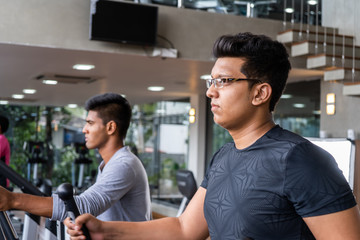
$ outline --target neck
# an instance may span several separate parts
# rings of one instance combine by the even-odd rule
[[[101,156],[105,164],[107,164],[110,160],[113,155],[120,149],[125,146],[124,145],[122,139],[121,141],[110,141],[106,143],[103,147],[98,148],[99,153]]]
[[[266,118],[262,118],[265,120],[261,121],[255,121],[251,123],[246,126],[241,126],[240,128],[233,130],[229,130],[229,132],[233,139],[237,149],[243,149],[250,146],[260,138],[267,132],[275,126],[275,124],[272,119],[272,115],[271,114]]]

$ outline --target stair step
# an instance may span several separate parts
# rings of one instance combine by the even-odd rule
[[[351,83],[355,81],[359,81],[360,71],[358,70],[353,71],[352,69],[346,68],[332,67],[324,70],[324,81],[328,81],[341,80],[345,83]],[[354,75],[354,79],[353,81],[353,77]]]
[[[282,32],[277,35],[277,41],[281,42],[285,44],[290,44],[292,43],[306,40],[315,42],[316,40],[316,32],[312,31],[309,31],[308,39],[307,36],[307,32],[308,31],[304,30],[291,29],[286,31]],[[328,32],[327,31],[326,36],[324,32],[318,32],[318,37],[317,41],[322,44],[326,40],[327,45],[328,44],[333,44],[334,40],[334,36],[332,32]],[[344,39],[346,45],[352,45],[354,40],[354,37],[350,36],[335,34],[335,43],[342,44]]]
[[[319,34],[321,33],[322,35],[325,31],[328,33],[333,33],[334,29],[335,30],[335,34],[339,34],[339,32],[338,28],[327,27],[312,25],[297,23],[293,23],[295,24],[287,24],[288,28],[286,30],[279,32],[279,34],[290,31],[300,31],[300,29],[305,32],[308,30],[310,32],[314,32],[315,34],[316,30]]]
[[[325,68],[334,66],[346,68],[352,68],[354,63],[355,65],[353,66],[360,66],[360,58],[355,58],[353,62],[353,58],[345,57],[344,59],[340,56],[336,56],[334,57],[330,55],[322,54],[317,54],[319,55],[308,56],[307,59],[306,67],[309,69],[318,68]],[[360,69],[355,69],[358,70]]]
[[[360,83],[356,83],[358,84],[344,84],[343,87],[343,95],[352,96],[360,96]]]
[[[328,44],[327,42],[326,46],[320,43],[316,45],[315,42],[311,41],[304,41],[302,42],[295,43],[291,45],[291,55],[292,57],[301,56],[314,55],[322,53],[325,53],[329,55],[333,55],[334,44]],[[352,57],[353,53],[353,46],[351,45],[344,45],[344,55],[347,57]],[[338,55],[342,56],[343,52],[343,45],[341,44],[336,44],[335,47],[335,56]],[[355,47],[355,56],[360,56],[360,47],[356,46]]]

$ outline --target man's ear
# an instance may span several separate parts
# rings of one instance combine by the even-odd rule
[[[257,106],[265,103],[270,102],[271,94],[272,94],[272,90],[271,86],[267,83],[262,83],[254,86],[253,98],[252,103]]]
[[[106,124],[106,128],[108,135],[113,135],[116,131],[117,127],[116,123],[112,120],[110,121]]]

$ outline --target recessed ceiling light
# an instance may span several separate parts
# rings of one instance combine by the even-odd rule
[[[12,98],[17,99],[23,99],[24,97],[24,95],[22,94],[14,94],[13,93]]]
[[[9,103],[7,100],[0,100],[0,105],[5,105]]]
[[[294,11],[294,9],[292,8],[286,8],[285,11],[287,13],[293,13]]]
[[[210,74],[206,74],[199,77],[201,78],[199,79],[204,80],[211,79],[212,78]]]
[[[305,108],[306,105],[302,103],[295,103],[294,105],[293,103],[293,107],[298,108]]]
[[[95,67],[94,65],[84,64],[77,64],[73,66],[73,69],[80,70],[90,70],[95,68]]]
[[[48,79],[49,80],[45,80],[41,81],[45,84],[50,85],[56,85],[58,82],[56,80],[52,80]]]
[[[28,94],[35,94],[36,92],[36,90],[34,89],[23,89],[23,93]]]
[[[318,115],[322,114],[321,113],[321,111],[319,110],[315,110],[314,109],[313,114]]]
[[[79,106],[76,104],[68,104],[68,107],[71,108],[77,108]]]
[[[291,94],[283,94],[281,97],[281,99],[289,99],[293,97]]]
[[[306,2],[310,5],[315,5],[319,2],[316,0],[310,0]]]
[[[148,90],[151,91],[163,91],[164,89],[164,87],[160,86],[152,86],[148,87]]]

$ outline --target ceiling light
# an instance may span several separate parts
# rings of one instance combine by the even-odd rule
[[[8,104],[8,101],[6,100],[0,100],[0,105],[4,105]]]
[[[207,74],[200,76],[200,79],[203,80],[211,79],[212,78],[211,75]]]
[[[319,110],[315,110],[314,109],[313,114],[318,115],[322,114],[321,113],[321,111]]]
[[[24,97],[24,95],[22,94],[14,94],[13,93],[12,98],[17,99],[23,99]]]
[[[84,64],[77,64],[73,66],[73,69],[80,70],[90,70],[95,68],[95,67],[94,65]]]
[[[51,79],[47,80],[45,80],[41,81],[45,84],[50,85],[55,85],[59,82],[55,80],[49,80]]]
[[[289,99],[293,97],[291,94],[283,94],[281,97],[281,99]]]
[[[164,87],[160,86],[152,86],[148,87],[148,90],[151,91],[163,91],[164,89]]]
[[[310,5],[315,5],[319,2],[316,0],[310,0],[306,2]]]
[[[23,93],[28,94],[32,94],[36,93],[36,90],[34,89],[23,89]]]
[[[68,107],[71,108],[77,108],[79,106],[76,104],[68,104]]]
[[[293,107],[298,108],[305,108],[306,105],[302,103],[295,103],[294,105],[293,103]]]
[[[294,9],[292,8],[286,8],[285,11],[287,13],[293,13],[294,11]]]

